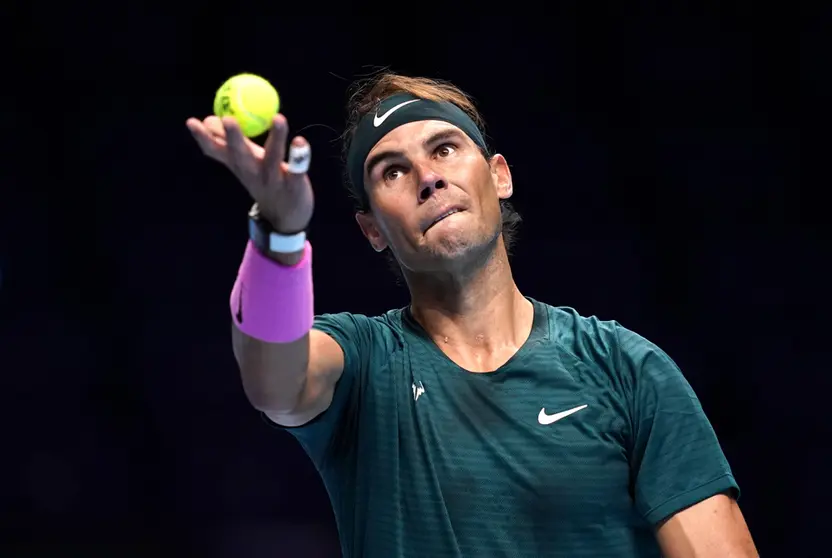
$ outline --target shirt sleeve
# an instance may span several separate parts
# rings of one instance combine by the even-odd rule
[[[728,492],[735,498],[739,498],[739,489],[716,435],[693,390],[675,363],[657,346],[635,333],[618,326],[616,332],[619,348],[619,365],[630,386],[631,438],[630,456],[635,504],[638,511],[654,526],[678,512],[716,494]]]
[[[362,315],[346,313],[316,315],[313,328],[328,334],[339,344],[344,353],[344,369],[340,378],[336,384],[332,402],[326,410],[310,421],[301,426],[293,427],[278,426],[291,434],[296,438],[319,469],[326,466],[329,459],[354,447],[353,441],[360,400],[360,394],[367,380],[367,364],[372,345],[372,326],[371,319]]]

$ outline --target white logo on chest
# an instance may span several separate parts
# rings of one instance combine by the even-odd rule
[[[421,381],[419,381],[417,386],[417,382],[412,383],[412,388],[414,401],[417,401],[420,396],[425,393],[425,389]]]
[[[563,411],[550,415],[545,412],[545,408],[542,408],[537,419],[541,425],[548,425],[558,421],[568,416],[586,408],[589,406],[585,404],[568,410]]]

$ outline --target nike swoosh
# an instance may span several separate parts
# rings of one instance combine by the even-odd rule
[[[240,287],[238,299],[238,309],[236,315],[237,320],[239,325],[243,323],[243,298],[242,293],[243,289],[243,285],[241,283]]]
[[[548,425],[558,421],[568,416],[586,408],[589,406],[585,404],[571,409],[550,415],[546,414],[545,408],[542,408],[539,414],[538,419],[539,423],[543,425]]]
[[[379,127],[392,113],[401,108],[411,103],[416,102],[421,99],[413,99],[399,104],[389,109],[386,113],[381,116],[378,115],[378,111],[374,116],[374,120],[373,121],[374,127]]]

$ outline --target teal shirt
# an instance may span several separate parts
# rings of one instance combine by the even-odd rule
[[[536,312],[530,338],[507,363],[492,373],[467,373],[443,354],[405,308],[374,317],[345,313],[318,316],[314,327],[332,336],[345,351],[345,367],[329,409],[304,426],[286,429],[298,439],[319,471],[332,501],[344,556],[368,558],[517,557],[659,557],[654,528],[670,515],[719,492],[740,493],[714,432],[689,384],[672,360],[654,344],[613,322],[583,317],[570,308],[556,308],[532,300]]]

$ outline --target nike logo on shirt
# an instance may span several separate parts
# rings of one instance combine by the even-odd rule
[[[414,99],[407,101],[403,102],[391,108],[385,113],[381,116],[379,116],[377,111],[373,120],[374,127],[379,127],[392,113],[401,108],[411,103],[416,102],[421,99]]]
[[[538,418],[539,423],[542,425],[549,425],[558,421],[568,416],[586,408],[589,406],[585,404],[574,408],[550,415],[545,413],[545,407],[541,409]]]

